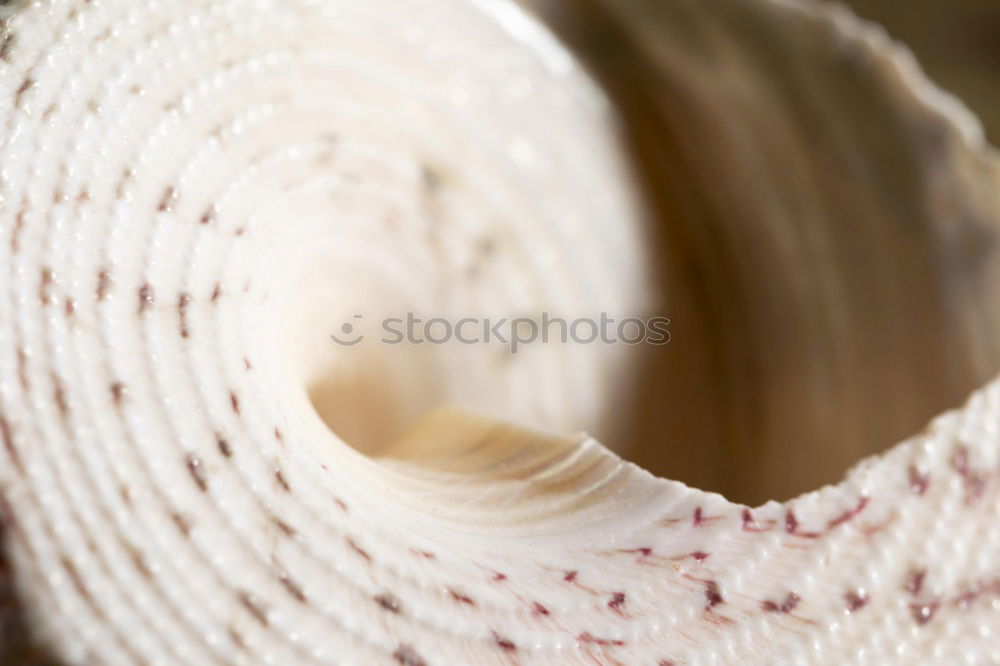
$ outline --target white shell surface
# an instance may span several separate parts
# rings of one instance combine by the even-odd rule
[[[560,432],[601,423],[630,359],[614,348],[555,346],[513,358],[490,348],[400,356],[379,348],[348,350],[331,345],[329,335],[341,322],[410,310],[460,313],[642,311],[650,301],[643,218],[607,102],[569,56],[531,19],[507,2],[241,0],[181,3],[55,0],[33,4],[7,23],[0,86],[0,517],[37,635],[68,664],[658,664],[1000,664],[1000,446],[996,445],[1000,387],[993,383],[918,436],[853,469],[843,482],[791,500],[753,508],[652,476],[618,458],[588,436],[556,437],[456,420],[477,453],[432,466],[375,462],[332,433],[313,408],[316,389],[346,406],[345,429],[381,420],[390,439],[421,412],[445,401]],[[978,142],[973,122],[961,120],[964,141]],[[328,376],[350,378],[346,386],[323,384]]]

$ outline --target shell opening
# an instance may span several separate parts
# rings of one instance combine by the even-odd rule
[[[439,348],[419,355],[370,357],[365,364],[324,375],[312,388],[313,402],[332,427],[369,454],[392,447],[425,412],[446,404],[475,409],[505,421],[567,433],[587,430],[609,447],[652,472],[750,504],[785,498],[840,479],[848,466],[919,431],[931,416],[956,405],[1000,368],[994,308],[987,307],[996,229],[984,223],[986,178],[960,180],[928,167],[927,150],[957,161],[961,132],[932,109],[914,103],[898,69],[882,67],[880,55],[846,59],[837,53],[838,37],[829,22],[815,21],[806,31],[789,32],[751,17],[724,47],[693,46],[680,34],[693,18],[655,21],[656,29],[592,6],[565,16],[554,9],[548,20],[591,66],[623,118],[621,141],[600,159],[624,149],[646,196],[649,225],[627,207],[613,222],[575,217],[587,234],[620,233],[620,252],[604,254],[606,277],[628,268],[603,296],[619,312],[661,313],[672,321],[672,342],[665,346],[641,346],[610,357],[586,348],[571,357],[549,349],[481,363]],[[480,215],[485,236],[500,229],[499,264],[512,280],[538,281],[531,262],[510,259],[523,250],[502,222]],[[807,50],[785,43],[783,49],[810,53],[809,58],[776,64],[761,43],[807,39],[820,45]],[[557,242],[547,265],[589,266],[586,249]],[[516,304],[529,308],[554,304],[575,313],[597,311],[553,289],[546,299]],[[564,172],[550,192],[571,191],[574,172]],[[809,82],[820,69],[825,73],[823,88]],[[451,164],[447,174],[468,173],[467,166]],[[568,374],[567,367],[582,368],[588,379]],[[601,390],[576,391],[585,381]],[[536,375],[509,369],[535,366]],[[536,254],[553,251],[543,241]],[[361,416],[376,406],[379,417]]]

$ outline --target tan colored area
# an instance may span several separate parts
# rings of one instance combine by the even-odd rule
[[[769,4],[731,0],[611,3],[590,0],[571,4],[544,3],[543,12],[588,63],[625,116],[625,131],[650,203],[659,246],[665,312],[673,319],[671,345],[652,352],[620,406],[619,440],[606,442],[651,471],[750,504],[789,497],[839,480],[852,464],[916,433],[937,413],[955,407],[1000,369],[999,261],[1000,169],[964,151],[958,130],[914,94],[907,75],[889,63],[885,44],[876,39],[872,53],[858,52],[826,20],[782,30],[789,17]],[[990,46],[1000,44],[981,33],[962,39],[963,31],[988,30],[985,1],[961,19],[953,4],[897,3],[902,20],[894,32],[929,50],[934,69],[957,89],[980,91],[969,97],[988,106],[997,95],[984,93]],[[946,44],[966,43],[966,58]],[[951,13],[955,25],[939,17]]]
[[[915,53],[931,77],[945,88],[957,95],[979,115],[993,144],[1000,144],[1000,29],[1000,4],[993,0],[961,0],[950,2],[935,0],[913,0],[906,2],[895,0],[848,0],[847,4],[860,15],[884,25],[893,37],[907,44]]]

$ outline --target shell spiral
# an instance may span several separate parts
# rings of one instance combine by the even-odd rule
[[[575,312],[647,308],[643,218],[607,103],[563,48],[520,9],[502,0],[437,1],[189,0],[182,2],[39,0],[18,11],[0,7],[0,376],[0,520],[35,635],[67,664],[660,664],[1000,664],[1000,450],[996,442],[1000,387],[992,384],[915,438],[854,468],[843,482],[792,500],[753,508],[653,476],[618,458],[588,437],[562,438],[448,422],[481,445],[475,458],[432,469],[366,458],[427,407],[447,399],[562,432],[602,421],[628,359],[612,349],[555,348],[514,358],[484,347],[403,355],[384,348],[344,349],[328,336],[357,312],[514,313],[563,307]]]

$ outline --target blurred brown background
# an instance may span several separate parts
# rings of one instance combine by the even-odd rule
[[[958,96],[980,116],[992,145],[1000,145],[1000,0],[847,0],[846,4],[861,16],[884,25],[895,39],[908,45],[916,54],[925,71],[942,87]]]
[[[996,373],[993,351],[979,351],[974,340],[995,339],[981,320],[987,291],[974,256],[995,224],[986,207],[961,219],[983,218],[983,224],[962,223],[960,247],[942,242],[947,224],[974,201],[994,201],[990,182],[978,196],[969,196],[979,185],[959,180],[956,153],[944,149],[947,132],[933,131],[940,118],[915,104],[892,69],[877,59],[845,58],[846,45],[819,22],[797,21],[770,3],[735,0],[521,0],[539,11],[582,59],[616,104],[652,214],[655,246],[674,337],[673,348],[648,358],[621,402],[620,419],[604,442],[649,471],[753,505],[769,499],[785,499],[840,479],[850,465],[916,433],[935,415],[954,407]],[[974,109],[995,146],[1000,140],[1000,0],[845,0],[859,15],[884,26],[894,40],[910,48],[931,78]],[[930,196],[928,173],[954,170],[953,199]],[[963,276],[960,287],[941,289],[942,276]],[[836,308],[824,286],[836,284]]]

